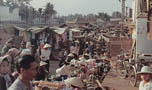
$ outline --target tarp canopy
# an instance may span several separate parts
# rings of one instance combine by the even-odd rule
[[[73,32],[80,32],[80,30],[78,29],[69,29]]]
[[[48,26],[45,26],[41,27],[32,27],[27,29],[27,31],[31,31],[31,32],[36,34],[42,32],[47,29],[49,29],[49,27]]]
[[[20,31],[25,31],[27,29],[19,27],[14,25],[13,28]]]
[[[56,27],[54,31],[53,29],[54,33],[55,31],[56,33],[62,35],[60,34],[64,34],[67,29],[65,28],[58,28]]]

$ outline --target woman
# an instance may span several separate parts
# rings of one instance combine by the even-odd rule
[[[14,78],[11,74],[10,76],[10,68],[8,59],[3,57],[0,57],[0,87],[1,85],[0,90],[7,90],[7,87],[8,89],[13,82],[14,80]]]
[[[152,75],[152,69],[150,67],[146,66],[144,66],[143,68],[142,66],[141,72],[137,73],[140,75],[142,81],[141,81],[139,86],[139,90],[152,90],[152,79],[151,81]]]

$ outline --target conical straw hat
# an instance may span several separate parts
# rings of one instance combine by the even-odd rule
[[[45,44],[43,48],[48,48],[53,47],[49,44]]]
[[[67,85],[71,85],[82,88],[84,87],[84,85],[82,81],[79,77],[71,77],[73,78],[69,78],[65,80],[65,84]]]
[[[42,61],[40,62],[40,66],[48,65],[47,64],[47,63]]]
[[[61,75],[69,75],[70,73],[70,66],[67,66],[66,65],[62,66],[62,67],[57,69],[56,72],[56,74]]]
[[[70,57],[71,55],[71,57],[75,56],[71,53],[67,55]]]

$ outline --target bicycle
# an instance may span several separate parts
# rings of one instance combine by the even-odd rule
[[[128,74],[128,61],[125,60],[122,56],[118,56],[119,58],[116,63],[116,71],[120,76],[121,77],[128,77],[127,72]],[[120,59],[120,57],[121,57],[121,58]]]

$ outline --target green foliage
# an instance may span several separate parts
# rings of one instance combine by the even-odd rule
[[[110,21],[110,15],[108,15],[108,14],[103,12],[99,12],[98,14],[98,18],[100,18],[105,21]]]
[[[116,11],[112,13],[112,17],[117,18],[121,18],[121,13],[118,11]]]
[[[44,16],[45,20],[46,21],[50,19],[50,17],[51,17],[55,14],[57,14],[56,10],[54,10],[54,5],[50,3],[47,3],[45,7],[44,11],[42,15]]]

